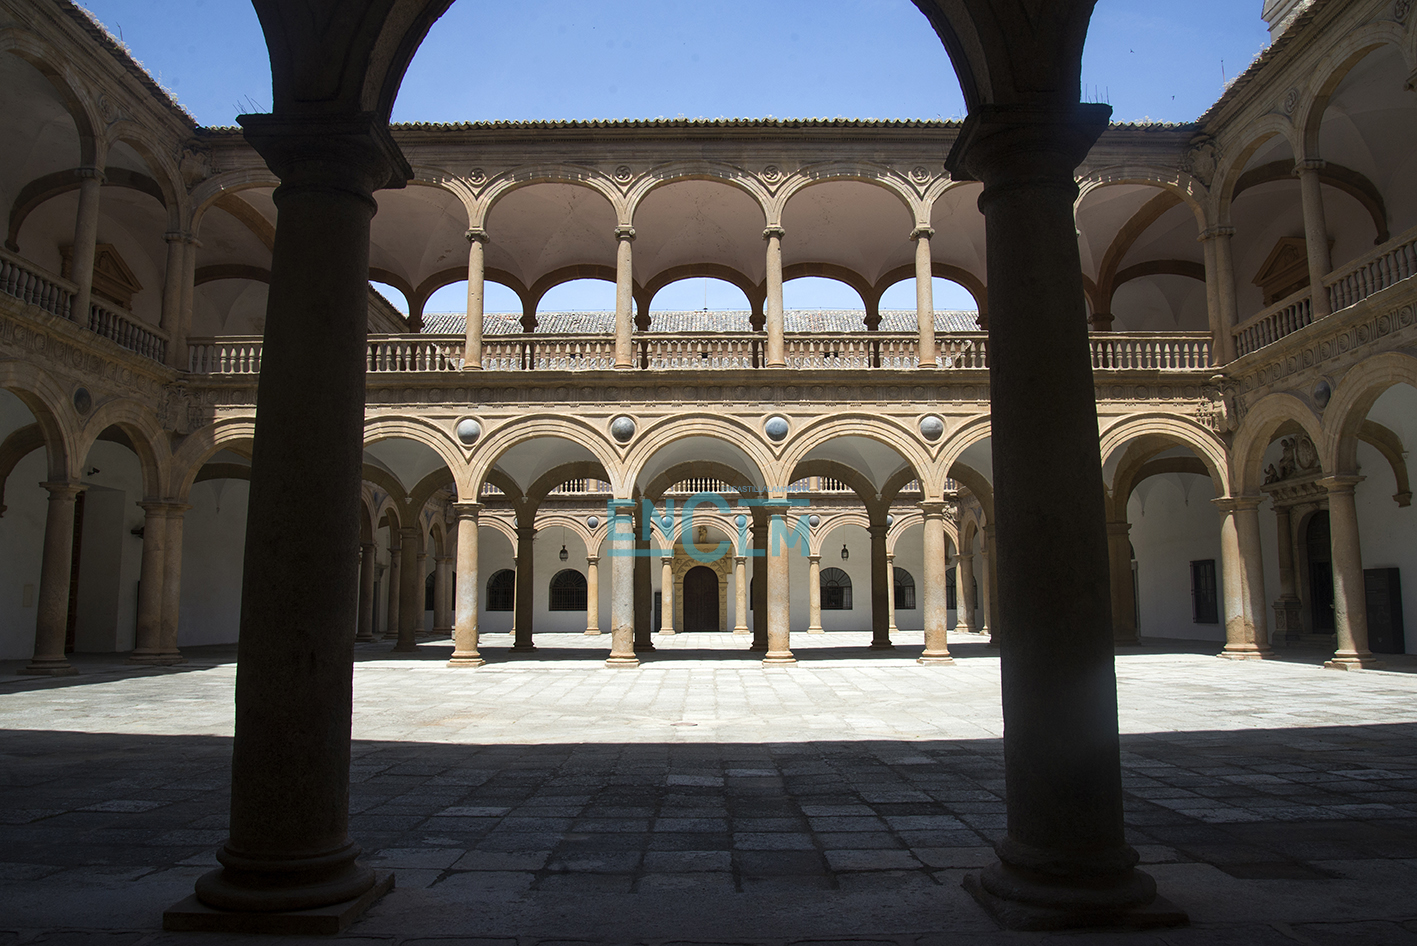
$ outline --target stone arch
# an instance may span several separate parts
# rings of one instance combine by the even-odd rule
[[[1224,160],[1216,173],[1213,189],[1218,215],[1218,222],[1227,222],[1238,184],[1252,158],[1267,141],[1276,136],[1282,137],[1288,145],[1295,160],[1299,160],[1303,152],[1303,144],[1298,130],[1288,118],[1277,114],[1269,114],[1246,127],[1245,145],[1232,151],[1228,160]]]
[[[918,200],[915,189],[904,176],[887,166],[861,162],[837,162],[833,161],[806,166],[789,175],[772,199],[770,225],[781,224],[781,218],[792,198],[813,186],[840,181],[853,181],[874,185],[883,189],[901,201],[910,221],[918,220]]]
[[[662,449],[680,440],[692,437],[703,437],[724,442],[742,451],[756,468],[744,472],[758,479],[753,485],[772,486],[778,466],[761,433],[752,427],[734,419],[706,413],[679,414],[661,421],[638,433],[625,459],[626,486],[635,485],[651,459]]]
[[[642,495],[652,500],[661,498],[674,485],[688,477],[710,477],[719,479],[733,487],[745,485],[734,480],[744,477],[743,471],[726,462],[715,460],[693,460],[677,463],[663,471],[648,483],[640,487]]]
[[[560,184],[587,188],[605,198],[619,221],[626,222],[626,199],[608,176],[598,170],[570,165],[553,164],[518,168],[499,175],[484,185],[476,211],[470,221],[470,229],[487,229],[493,210],[503,198],[520,189],[541,184]]]
[[[1417,357],[1396,352],[1374,355],[1350,369],[1339,383],[1325,411],[1324,437],[1314,440],[1319,447],[1321,467],[1330,474],[1349,474],[1357,471],[1357,449],[1364,420],[1382,394],[1396,385],[1405,384],[1417,389]]]
[[[168,473],[171,466],[171,453],[166,441],[166,433],[148,408],[135,401],[124,399],[103,403],[83,425],[76,451],[76,458],[81,465],[102,432],[110,427],[118,427],[130,440],[141,465],[146,498],[156,500],[164,498],[169,490]]]
[[[827,546],[827,539],[843,526],[857,526],[864,530],[869,530],[870,524],[869,518],[866,514],[853,510],[833,514],[830,518],[824,517],[819,528],[813,530],[809,540],[809,546],[810,554],[821,555]]]
[[[0,387],[18,397],[35,419],[46,449],[47,474],[51,480],[60,482],[78,478],[78,468],[83,458],[78,449],[79,433],[74,428],[73,410],[68,398],[53,379],[34,365],[26,362],[0,361]]]
[[[435,452],[448,468],[456,483],[460,482],[458,474],[466,468],[467,461],[446,430],[433,422],[404,415],[381,415],[367,419],[364,426],[362,443],[365,448],[380,441],[388,439],[405,439],[427,446]]]
[[[517,539],[515,527],[499,517],[492,516],[479,517],[479,529],[488,528],[504,537],[510,545],[514,555],[517,547]]]
[[[1102,435],[1100,447],[1104,462],[1116,450],[1125,448],[1128,442],[1140,437],[1153,436],[1162,437],[1191,449],[1206,467],[1212,479],[1217,496],[1230,496],[1229,458],[1225,445],[1216,434],[1193,420],[1157,412],[1140,415],[1131,415],[1108,427]]]
[[[111,150],[114,144],[123,143],[133,148],[153,172],[153,178],[162,192],[164,205],[168,212],[168,228],[174,230],[180,229],[185,218],[188,195],[186,187],[181,184],[181,174],[162,142],[153,141],[150,130],[135,122],[125,120],[116,123],[107,130],[105,151]]]
[[[1300,123],[1299,130],[1304,149],[1301,157],[1318,157],[1319,136],[1324,114],[1337,87],[1362,60],[1384,46],[1390,45],[1400,49],[1410,70],[1413,61],[1405,46],[1405,32],[1400,24],[1390,21],[1380,20],[1362,26],[1338,42],[1311,72],[1312,80],[1294,111]]]
[[[224,449],[229,449],[238,444],[245,446],[248,452],[253,441],[255,432],[255,421],[253,417],[239,417],[219,420],[189,435],[174,454],[171,463],[174,500],[185,503],[198,472],[209,458]]]
[[[1231,495],[1246,496],[1255,495],[1262,482],[1261,460],[1277,430],[1288,421],[1298,424],[1318,448],[1324,441],[1321,421],[1310,406],[1293,394],[1277,393],[1262,397],[1247,413],[1232,441],[1230,477]],[[1321,462],[1327,458],[1320,452]]]
[[[533,515],[553,490],[572,479],[589,478],[608,479],[608,474],[601,463],[591,460],[578,460],[560,464],[539,475],[527,489],[519,506],[523,506]]]
[[[1210,191],[1195,177],[1182,170],[1149,165],[1113,165],[1091,171],[1079,180],[1079,194],[1074,206],[1079,205],[1090,194],[1109,186],[1128,185],[1143,185],[1156,187],[1174,195],[1190,208],[1196,218],[1198,231],[1207,228],[1207,222],[1204,202]]]
[[[772,196],[755,177],[743,173],[741,168],[719,162],[677,162],[652,168],[635,179],[624,197],[629,223],[633,224],[633,219],[643,201],[654,191],[664,186],[693,181],[705,181],[724,184],[741,191],[753,199],[763,214],[766,227]]]
[[[989,415],[985,414],[970,419],[947,434],[939,451],[938,464],[947,476],[957,479],[951,472],[967,449],[991,438],[992,433]]]
[[[782,468],[787,471],[794,470],[812,450],[838,437],[853,436],[874,440],[894,450],[915,473],[927,498],[940,496],[943,488],[943,478],[937,465],[920,443],[918,434],[912,429],[875,415],[851,413],[843,413],[814,421],[795,433],[788,442],[782,461]]]
[[[18,27],[0,29],[0,53],[8,52],[25,61],[53,85],[75,124],[80,142],[81,161],[87,166],[97,166],[103,157],[104,138],[98,131],[104,124],[72,65],[48,44],[39,37]]]
[[[789,482],[796,482],[804,477],[825,476],[840,480],[853,490],[861,503],[870,511],[879,510],[882,505],[882,496],[867,477],[849,465],[826,457],[799,461],[789,475]]]
[[[190,194],[188,199],[191,214],[190,229],[193,234],[199,233],[202,222],[206,214],[222,197],[250,189],[279,187],[281,181],[265,167],[247,168],[219,174],[198,185]]]
[[[470,453],[465,474],[458,482],[460,502],[477,502],[482,486],[502,456],[518,445],[542,438],[566,440],[589,451],[603,466],[616,496],[627,496],[623,463],[610,443],[607,418],[602,428],[580,418],[556,414],[542,414],[519,419],[487,432]]]
[[[574,533],[584,543],[588,555],[595,554],[590,551],[595,533],[586,527],[582,520],[569,514],[557,512],[538,516],[537,525],[538,532],[545,528],[560,528]]]
[[[704,277],[718,279],[731,284],[744,293],[753,309],[761,309],[766,288],[761,284],[754,283],[747,275],[732,267],[717,263],[695,263],[671,267],[658,273],[643,284],[637,291],[638,310],[642,313],[648,312],[655,296],[669,285],[687,279]]]
[[[968,291],[974,299],[981,317],[988,317],[988,294],[985,282],[972,272],[962,267],[936,260],[931,263],[932,277],[944,279],[953,282]],[[888,271],[878,279],[873,288],[876,300],[880,299],[888,289],[900,282],[916,279],[914,264],[897,267]]]

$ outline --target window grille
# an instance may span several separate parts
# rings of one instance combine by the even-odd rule
[[[582,573],[574,569],[566,569],[557,573],[551,580],[549,587],[549,611],[579,611],[583,612],[587,610],[587,580]]]
[[[1193,609],[1193,624],[1219,624],[1215,559],[1191,561]]]
[[[497,611],[509,612],[514,610],[515,598],[515,572],[509,569],[504,569],[496,572],[489,579],[487,585],[487,599],[486,610],[490,612]]]
[[[852,585],[849,576],[839,568],[824,568],[820,574],[821,609],[825,611],[830,610],[852,610]]]
[[[906,610],[914,610],[916,606],[916,588],[913,576],[903,568],[894,567],[894,606],[897,611]]]

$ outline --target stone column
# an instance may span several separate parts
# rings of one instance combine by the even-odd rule
[[[632,519],[635,533],[635,551],[633,575],[634,622],[635,629],[634,644],[636,652],[649,652],[655,650],[652,638],[652,583],[650,571],[651,544],[647,527],[645,504],[638,504]]]
[[[893,647],[889,636],[890,618],[890,596],[892,592],[892,583],[887,561],[886,545],[887,527],[881,523],[870,525],[867,529],[870,541],[872,641],[870,649],[889,649]]]
[[[972,552],[963,552],[958,556],[957,569],[957,613],[956,626],[958,630],[969,633],[977,633],[977,627],[974,607],[975,597],[975,583]]]
[[[889,552],[886,556],[886,570],[889,582],[887,598],[888,602],[888,633],[895,633],[898,629],[896,623],[896,604],[894,590],[895,586],[894,575],[894,554]]]
[[[415,610],[414,629],[415,637],[427,637],[424,626],[427,609],[426,604],[427,591],[426,584],[428,575],[427,564],[428,554],[421,550],[417,556],[416,566],[417,580],[417,606]],[[435,592],[435,620],[437,605]],[[435,558],[435,574],[437,569]]]
[[[821,613],[820,555],[809,555],[809,634],[821,634],[825,631],[822,626]]]
[[[617,226],[615,233],[617,241],[616,281],[615,369],[631,369],[636,367],[633,334],[633,270],[632,243],[635,237],[635,228],[625,225]]]
[[[189,233],[184,241],[181,305],[177,321],[171,333],[170,347],[176,352],[178,360],[185,369],[189,361],[188,339],[193,316],[195,289],[195,276],[198,252],[202,243]],[[367,294],[365,317],[367,326]]]
[[[1326,164],[1322,159],[1307,159],[1295,163],[1295,173],[1300,182],[1312,303],[1312,316],[1315,321],[1332,313],[1328,292],[1323,280],[1331,270],[1329,243],[1320,175]]]
[[[514,608],[515,634],[512,651],[531,651],[535,649],[533,637],[534,575],[534,541],[536,530],[533,526],[519,525],[516,531],[518,542],[515,562],[516,572]]]
[[[1074,206],[1078,191],[1074,170],[1107,126],[1109,106],[1038,103],[974,107],[945,163],[955,178],[983,181],[979,205],[985,217],[990,311],[991,426],[997,536],[986,539],[998,565],[989,578],[999,589],[991,622],[1007,632],[1000,635],[1007,816],[1007,835],[996,846],[1000,861],[965,880],[969,890],[999,920],[1014,928],[1059,928],[1129,923],[1128,913],[1155,900],[1155,882],[1134,868],[1139,856],[1125,841],[1102,471],[1095,395]]]
[[[1232,242],[1235,230],[1232,226],[1217,226],[1208,231],[1214,244],[1219,309],[1223,330],[1217,342],[1220,347],[1221,364],[1233,361],[1237,355],[1236,341],[1233,333],[1239,321],[1233,259]]]
[[[185,272],[185,234],[179,231],[171,231],[163,234],[167,245],[160,327],[174,340],[179,334],[182,316],[182,301]],[[184,347],[180,352],[176,344],[170,344],[167,352],[166,365],[182,372],[188,369],[188,354]]]
[[[1259,497],[1235,497],[1212,500],[1223,514],[1221,538],[1222,564],[1221,579],[1227,642],[1221,656],[1233,659],[1261,658],[1269,655],[1263,568],[1258,521]]]
[[[662,557],[661,562],[661,634],[671,636],[675,634],[674,623],[674,592],[673,557]]]
[[[587,556],[587,625],[584,633],[588,635],[597,636],[601,634],[599,623],[599,599],[598,556]]]
[[[82,327],[88,327],[98,228],[101,186],[105,181],[104,172],[98,167],[77,168],[80,185],[72,251],[70,275],[77,288],[71,310],[71,319]]]
[[[911,239],[915,241],[915,271],[918,332],[918,363],[921,368],[936,367],[938,363],[934,326],[933,291],[933,274],[930,241],[935,231],[927,226],[918,226],[912,231]]]
[[[999,573],[999,563],[995,533],[995,525],[991,522],[984,530],[981,552],[985,557],[985,580],[981,587],[982,606],[986,608],[984,629],[990,634],[989,647],[997,647],[1003,636],[1003,627],[1002,616],[999,609],[1000,602],[998,577]]]
[[[1134,644],[1138,642],[1138,633],[1131,564],[1131,547],[1129,539],[1130,524],[1125,521],[1107,523],[1113,632],[1113,642],[1120,644]]]
[[[416,633],[421,630],[424,598],[424,576],[419,564],[421,537],[419,527],[405,527],[401,528],[401,558],[399,570],[399,606],[397,640],[393,650],[397,652],[412,652],[416,650]]]
[[[167,505],[167,515],[162,587],[163,595],[161,629],[159,640],[159,652],[154,661],[164,665],[180,664],[186,662],[178,648],[178,643],[181,595],[181,572],[183,552],[183,535],[185,512],[190,509],[190,505],[173,503]],[[344,632],[348,635],[348,624]]]
[[[766,652],[768,648],[767,587],[768,580],[766,563],[768,530],[766,521],[761,524],[755,521],[751,528],[753,546],[752,577],[753,640],[749,650]]]
[[[635,654],[635,616],[634,581],[636,542],[633,514],[636,504],[632,499],[617,499],[610,502],[607,540],[610,549],[611,563],[611,653],[605,664],[612,668],[635,668],[641,664]]]
[[[374,593],[377,546],[372,542],[361,543],[359,601],[358,625],[355,638],[356,642],[366,642],[374,640]]]
[[[435,559],[434,616],[434,634],[439,637],[452,635],[452,619],[448,589],[452,560],[450,556],[440,556]]]
[[[396,640],[399,635],[400,614],[401,562],[401,546],[395,543],[398,537],[394,529],[390,527],[390,565],[388,573],[388,588],[386,598],[386,628],[381,640]]]
[[[156,664],[160,649],[163,596],[164,560],[167,537],[166,504],[158,502],[144,502],[137,504],[145,511],[137,620],[134,650],[128,659],[128,663]]]
[[[748,582],[746,564],[746,556],[734,556],[735,572],[735,623],[733,631],[734,635],[746,635],[750,633],[747,623],[748,611]]]
[[[47,482],[42,484],[49,492],[36,621],[36,633],[34,653],[31,662],[20,672],[24,674],[60,676],[78,673],[65,657],[65,648],[72,569],[75,499],[83,487],[76,483]]]
[[[785,354],[782,263],[782,242],[785,232],[780,226],[770,226],[764,230],[764,237],[767,243],[766,258],[766,296],[764,308],[766,334],[765,367],[786,367]]]
[[[765,666],[791,665],[797,663],[790,649],[790,565],[788,535],[788,507],[785,501],[772,503],[767,553],[767,586],[766,590],[767,650],[762,661]]]
[[[1329,669],[1359,669],[1383,666],[1369,650],[1365,584],[1361,548],[1354,493],[1355,486],[1364,477],[1353,475],[1339,475],[1325,478],[1319,482],[1328,490],[1332,556],[1335,624],[1337,640],[1337,649],[1332,659],[1324,664]]]
[[[479,532],[478,515],[482,507],[479,503],[460,503],[452,504],[452,510],[457,520],[456,558],[454,652],[447,666],[468,668],[482,666],[485,662],[478,651],[480,578],[479,573]]]
[[[223,867],[197,880],[197,897],[218,909],[262,914],[315,908],[378,895],[374,873],[355,861],[360,851],[348,833],[354,611],[357,607],[359,524],[364,421],[370,220],[377,209],[372,190],[408,180],[413,174],[382,122],[373,117],[311,114],[244,116],[246,138],[282,181],[273,196],[279,214],[272,262],[250,481],[232,757],[230,837],[217,856]],[[248,928],[246,916],[233,919],[228,928]]]
[[[947,567],[944,526],[946,504],[938,502],[921,502],[921,508],[924,516],[923,531],[923,582],[921,602],[924,630],[924,649],[917,662],[923,664],[953,664],[947,645],[947,598],[946,583]]]
[[[1291,519],[1291,508],[1287,506],[1275,506],[1279,584],[1279,596],[1274,603],[1275,626],[1274,630],[1276,639],[1298,640],[1302,632],[1302,604],[1298,595],[1294,560],[1293,533]]]
[[[1234,343],[1230,326],[1226,321],[1221,305],[1221,292],[1217,249],[1213,229],[1207,229],[1197,237],[1203,248],[1206,284],[1208,325],[1212,338],[1210,364],[1218,367],[1226,362],[1227,343],[1233,349]]]
[[[465,235],[469,243],[469,255],[464,360],[464,370],[478,370],[482,368],[482,350],[485,278],[485,244],[488,239],[486,232],[480,228],[468,229]]]

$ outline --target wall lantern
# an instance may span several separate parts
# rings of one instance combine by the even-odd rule
[[[568,551],[564,543],[558,554],[559,560],[563,562],[567,561],[569,557]]]
[[[841,552],[841,559],[844,561],[849,560],[849,551],[846,545],[844,543]]]

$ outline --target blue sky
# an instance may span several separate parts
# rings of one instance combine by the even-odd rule
[[[762,117],[961,118],[965,109],[957,80],[941,44],[911,0],[716,0],[711,4],[637,0],[534,0],[499,4],[458,0],[433,28],[408,73],[393,114],[396,121],[454,121],[671,117]],[[1269,37],[1260,16],[1261,0],[1098,0],[1084,59],[1084,99],[1112,103],[1115,121],[1187,121],[1198,117],[1261,50]],[[255,9],[240,0],[89,0],[86,5],[204,125],[234,124],[236,114],[270,108],[270,76]],[[855,296],[824,280],[789,282],[786,303],[794,307],[856,306]],[[613,287],[575,284],[546,299],[545,308],[613,308]],[[702,308],[706,284],[699,279],[667,288],[655,308]],[[729,286],[708,284],[709,307],[737,307]],[[458,287],[434,299],[429,311],[462,310]],[[913,288],[897,287],[884,303],[913,308]],[[489,286],[489,310],[514,309],[513,301]],[[968,303],[944,285],[938,308]]]

